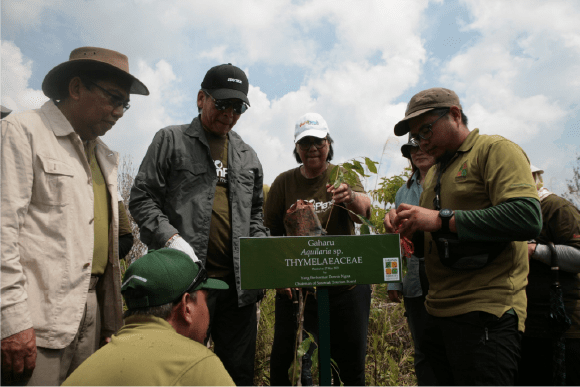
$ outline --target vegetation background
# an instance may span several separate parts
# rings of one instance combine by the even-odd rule
[[[366,365],[366,385],[417,385],[413,367],[414,353],[412,340],[404,313],[404,304],[389,303],[386,284],[372,285],[373,289],[369,322]],[[274,334],[274,304],[275,290],[267,290],[265,297],[260,304],[260,316],[256,350],[254,383],[258,386],[270,386],[270,357]],[[375,190],[366,189],[376,204],[372,208],[372,216],[370,220],[379,233],[384,233],[383,219],[385,212],[393,206],[396,193],[399,187],[406,182],[411,168],[407,168],[400,175],[378,179]],[[136,170],[129,157],[122,157],[119,169],[118,185],[120,196],[128,210],[128,201]],[[147,248],[139,239],[139,230],[129,213],[134,237],[134,246],[122,263],[122,274],[127,266],[147,252]],[[318,381],[316,376],[314,382]]]

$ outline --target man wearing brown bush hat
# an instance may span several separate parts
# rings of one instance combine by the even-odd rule
[[[480,135],[478,129],[470,131],[458,97],[453,91],[442,88],[433,88],[420,92],[411,98],[404,119],[395,125],[395,135],[400,136],[409,133],[418,142],[422,150],[436,158],[436,164],[425,177],[420,206],[401,205],[384,218],[387,231],[409,236],[417,230],[425,232],[425,265],[430,286],[425,304],[428,314],[424,352],[433,369],[438,385],[509,385],[514,383],[526,313],[525,287],[527,282],[528,266],[526,241],[538,235],[542,225],[538,196],[530,172],[529,161],[521,148],[505,138],[495,135]]]
[[[149,95],[145,85],[129,73],[128,59],[125,55],[108,49],[93,47],[82,47],[72,51],[69,60],[54,67],[46,76],[42,85],[43,93],[51,99],[39,109],[13,114],[2,120],[1,185],[1,205],[2,315],[1,319],[2,383],[27,383],[31,385],[58,385],[122,325],[118,239],[117,173],[118,154],[110,150],[99,138],[114,126],[128,108],[130,94]]]

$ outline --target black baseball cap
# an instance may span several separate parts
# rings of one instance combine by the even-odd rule
[[[408,142],[402,145],[401,150],[403,156],[409,159],[411,159],[410,150],[415,147],[419,149],[419,143],[413,138],[409,134],[408,138]]]
[[[206,74],[202,83],[201,84],[201,88],[207,91],[214,99],[239,99],[246,103],[249,107],[250,105],[247,96],[249,85],[246,75],[241,69],[229,63],[212,67]]]
[[[178,250],[169,248],[164,248],[157,250],[152,250],[147,254],[137,260],[129,266],[124,275],[121,292],[129,309],[158,306],[174,302],[186,292],[202,289],[228,289],[228,284],[220,280],[207,278],[195,285],[195,280],[201,270],[205,270],[199,261],[195,262],[186,254]]]

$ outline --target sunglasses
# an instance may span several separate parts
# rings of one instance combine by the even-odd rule
[[[216,99],[207,92],[205,90],[204,92],[207,96],[211,97],[214,102],[216,110],[222,111],[228,109],[231,105],[235,113],[240,115],[244,113],[248,108],[248,106],[245,102],[237,100],[221,99]]]
[[[94,86],[95,86],[101,90],[109,96],[110,104],[114,107],[112,108],[116,109],[121,106],[123,106],[123,112],[126,112],[130,107],[130,105],[128,101],[117,95],[112,93],[104,88],[95,83],[95,82],[88,80],[84,79],[82,83],[88,83]]]
[[[317,149],[320,149],[326,145],[327,139],[325,138],[315,138],[317,139],[309,140],[302,140],[297,143],[301,150],[309,150],[313,144]]]
[[[195,262],[199,267],[198,273],[191,284],[187,289],[185,293],[189,293],[202,283],[208,279],[208,273],[203,264],[201,261],[196,261],[198,262]]]

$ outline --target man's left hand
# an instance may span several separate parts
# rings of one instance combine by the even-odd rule
[[[427,209],[419,206],[415,206],[403,203],[397,208],[397,214],[394,220],[394,224],[398,227],[400,225],[398,230],[401,235],[410,238],[412,237],[415,231],[433,232],[438,231],[441,227],[441,220],[439,216],[439,211]]]

